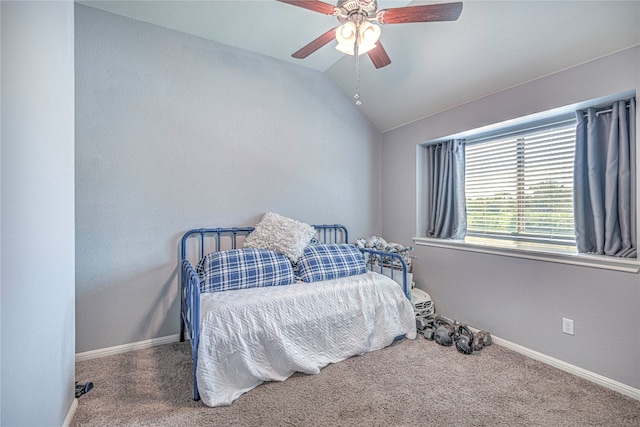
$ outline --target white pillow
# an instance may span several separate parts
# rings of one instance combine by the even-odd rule
[[[254,231],[249,234],[244,242],[244,247],[271,250],[283,254],[294,263],[299,259],[305,248],[316,234],[315,228],[311,225],[294,220],[271,212],[267,212],[256,226]]]

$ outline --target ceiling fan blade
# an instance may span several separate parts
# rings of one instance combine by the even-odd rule
[[[388,65],[392,62],[391,61],[387,53],[380,42],[380,41],[376,42],[376,47],[368,52],[367,53],[369,57],[373,63],[376,69],[378,69]]]
[[[335,39],[336,28],[331,29],[308,44],[293,54],[292,53],[292,57],[299,59],[303,59],[305,58],[333,40]]]
[[[330,15],[334,14],[335,6],[316,0],[276,0],[281,2],[296,6],[324,14]]]
[[[378,22],[382,24],[395,24],[421,22],[448,21],[452,21],[457,20],[461,13],[463,5],[460,1],[456,3],[437,4],[431,5],[411,6],[388,9],[380,11],[377,15]]]

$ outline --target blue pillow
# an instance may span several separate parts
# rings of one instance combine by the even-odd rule
[[[295,279],[293,268],[289,259],[282,255],[270,250],[249,248],[216,252],[206,255],[197,265],[196,270],[200,279],[200,292],[213,292],[247,288],[286,285],[294,283]]]
[[[316,245],[310,245],[305,248],[302,256],[298,262],[298,270],[302,281],[309,282],[313,282],[323,280],[327,280],[365,273],[367,271],[363,254],[354,245],[344,244],[320,244]]]

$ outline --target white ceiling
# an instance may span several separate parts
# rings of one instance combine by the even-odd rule
[[[389,66],[376,70],[366,55],[361,57],[360,72],[361,110],[378,129],[383,132],[501,90],[640,44],[640,1],[463,1],[462,13],[458,21],[383,25],[381,40],[392,61]],[[135,19],[169,28],[244,49],[326,73],[349,97],[353,97],[355,86],[355,58],[337,53],[332,42],[303,60],[291,58],[291,54],[337,24],[336,18],[272,0],[198,1],[79,1],[84,4]],[[421,4],[444,3],[449,2],[378,0],[379,9]]]

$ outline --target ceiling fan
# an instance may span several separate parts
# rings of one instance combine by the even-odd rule
[[[335,47],[343,53],[358,56],[366,52],[376,68],[381,68],[390,64],[391,60],[379,40],[381,30],[378,24],[394,24],[441,21],[456,21],[462,12],[462,2],[442,4],[423,5],[402,7],[378,10],[377,0],[338,0],[336,6],[317,0],[278,0],[278,1],[310,10],[316,12],[336,17],[341,25],[329,30],[296,52],[291,55],[295,58],[303,59],[335,39],[339,44]]]

